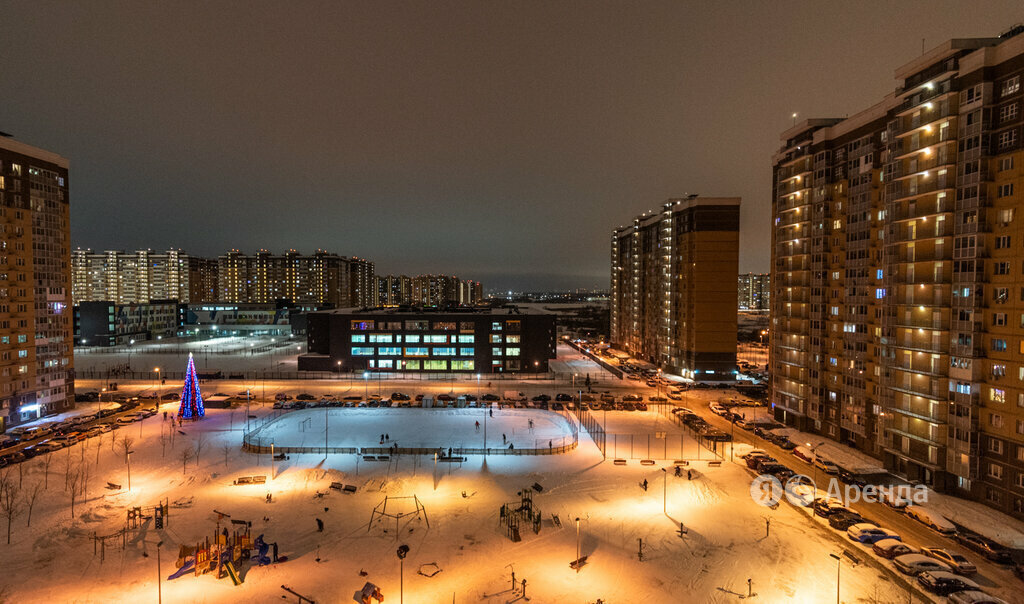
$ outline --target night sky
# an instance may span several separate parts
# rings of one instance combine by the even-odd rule
[[[608,287],[610,231],[635,215],[685,193],[743,197],[740,271],[769,270],[770,158],[792,117],[846,116],[874,104],[895,87],[892,72],[902,64],[952,37],[992,37],[1024,19],[1022,2],[641,2],[580,2],[209,2],[0,2],[0,131],[71,158],[72,245],[99,249],[182,248],[193,254],[215,256],[235,246],[247,252],[322,249],[371,258],[381,273],[440,272],[483,280],[488,289]]]

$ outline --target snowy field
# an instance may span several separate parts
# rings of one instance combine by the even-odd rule
[[[160,541],[163,602],[280,602],[283,584],[320,602],[353,602],[352,594],[368,580],[380,585],[389,603],[398,599],[399,567],[394,548],[403,542],[412,548],[405,562],[404,599],[412,603],[525,601],[509,590],[511,570],[528,581],[527,595],[533,602],[735,602],[747,593],[747,579],[759,602],[818,603],[835,597],[835,564],[828,554],[844,548],[843,539],[814,527],[806,512],[783,505],[774,510],[756,505],[749,495],[750,474],[736,464],[714,468],[695,463],[693,481],[632,462],[623,467],[606,462],[584,433],[579,449],[565,455],[473,458],[464,465],[436,469],[422,457],[399,456],[394,464],[357,463],[352,455],[295,455],[272,471],[268,457],[239,452],[240,432],[229,430],[232,412],[211,409],[206,419],[174,431],[159,415],[111,434],[134,438],[129,493],[124,455],[108,434],[54,454],[48,469],[42,457],[22,465],[24,476],[9,472],[24,493],[47,481],[33,509],[30,528],[24,511],[14,518],[11,545],[3,547],[4,572],[0,577],[0,600],[13,603],[58,602],[155,602],[157,588],[156,547]],[[228,522],[213,510],[252,523],[252,532],[278,544],[288,562],[262,567],[242,566],[242,586],[207,575],[165,580],[174,570],[179,547],[204,539]],[[847,602],[905,602],[905,590],[869,564],[844,565],[841,585]],[[500,532],[498,508],[534,482],[545,488],[533,498],[545,518],[539,535],[525,528],[522,541],[514,544]],[[93,551],[92,534],[113,534],[123,527],[128,506],[152,506],[166,497],[171,504],[168,526],[158,531],[150,520],[128,535],[126,549],[109,542],[104,562]],[[386,497],[415,495],[424,503],[430,524],[408,519],[397,536],[389,523],[368,525],[372,508]],[[580,517],[582,553],[589,561],[578,574],[567,565],[576,557],[575,517]],[[266,485],[231,486],[236,476],[271,476]],[[341,494],[328,488],[334,480],[358,486],[355,494]],[[431,578],[415,572],[426,563],[437,563],[442,572]],[[325,521],[324,533],[317,532],[316,517]],[[770,535],[765,536],[765,518],[771,518]],[[70,492],[77,493],[72,518]],[[689,530],[679,537],[679,521]],[[637,484],[647,478],[647,491]]]
[[[570,421],[558,413],[537,409],[493,409],[493,417],[484,409],[424,408],[324,408],[289,411],[254,433],[250,442],[256,444],[295,447],[324,447],[338,447],[365,447],[394,446],[414,448],[506,448],[511,444],[520,449],[547,448],[549,443],[554,447],[570,444],[573,439]]]

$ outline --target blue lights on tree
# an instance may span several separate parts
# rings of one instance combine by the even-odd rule
[[[205,414],[205,410],[202,399],[192,353],[190,353],[186,372],[185,382],[182,393],[178,415],[181,420],[197,420],[203,418]]]

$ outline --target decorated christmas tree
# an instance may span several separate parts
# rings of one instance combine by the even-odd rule
[[[205,416],[205,411],[200,390],[192,353],[190,353],[186,373],[185,381],[182,393],[178,415],[181,420],[198,420]]]

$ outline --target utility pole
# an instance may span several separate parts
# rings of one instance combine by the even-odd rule
[[[836,554],[830,553],[830,557],[834,558],[837,562],[837,580],[836,589],[837,587],[836,596],[836,604],[840,604],[840,578],[841,564],[841,560],[840,556]]]
[[[157,565],[158,575],[157,579],[158,591],[158,604],[162,604],[162,578],[161,567],[160,548],[163,544],[163,541],[159,541],[157,545]]]

